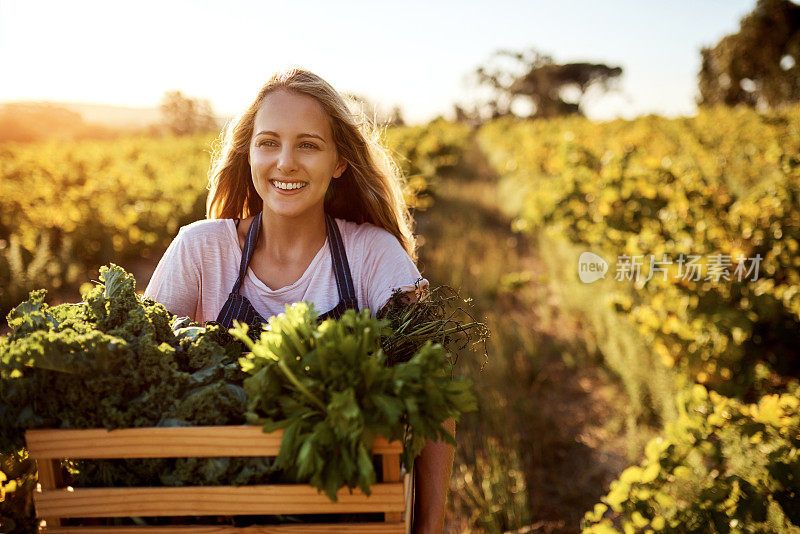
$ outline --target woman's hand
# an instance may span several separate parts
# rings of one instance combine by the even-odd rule
[[[410,290],[400,294],[399,300],[402,306],[407,306],[415,301],[419,300],[416,290]],[[389,310],[389,304],[390,300],[376,314],[376,318],[380,319],[386,316]]]
[[[415,462],[415,494],[414,517],[414,534],[443,533],[447,493],[453,464],[455,448],[443,441],[435,441],[428,440],[422,452]],[[451,418],[443,422],[443,427],[455,437],[455,421]]]

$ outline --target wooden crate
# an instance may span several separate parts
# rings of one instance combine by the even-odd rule
[[[410,532],[413,487],[410,473],[401,473],[400,458],[403,444],[378,438],[373,447],[373,454],[381,456],[382,481],[373,485],[369,498],[358,489],[343,488],[337,495],[338,502],[333,502],[324,494],[308,484],[283,484],[234,486],[98,488],[68,488],[62,479],[59,459],[81,459],[278,456],[283,431],[265,434],[259,426],[164,427],[120,429],[110,431],[103,429],[76,430],[60,429],[26,431],[26,441],[30,456],[38,463],[39,483],[34,499],[38,517],[45,520],[44,532],[81,534],[111,531],[121,533],[209,533],[246,532],[256,534],[293,532],[324,533],[341,532],[402,534]],[[245,527],[201,525],[99,527],[62,525],[63,518],[303,514],[384,513],[384,522],[271,525]]]

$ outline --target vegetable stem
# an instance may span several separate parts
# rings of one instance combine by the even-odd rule
[[[326,407],[318,397],[311,392],[298,380],[294,374],[288,367],[283,360],[278,360],[278,365],[289,381],[303,394],[319,407],[323,413],[327,413]]]

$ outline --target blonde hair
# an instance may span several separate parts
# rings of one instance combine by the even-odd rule
[[[413,221],[403,195],[402,186],[404,178],[387,150],[380,142],[380,133],[355,106],[349,106],[343,97],[326,81],[309,71],[295,68],[274,74],[259,92],[256,98],[238,119],[230,123],[218,140],[210,171],[206,215],[208,219],[229,218],[244,218],[257,214],[262,208],[262,201],[254,188],[248,157],[256,115],[266,95],[281,89],[313,97],[320,103],[330,119],[333,138],[339,157],[346,161],[347,167],[341,176],[331,182],[325,198],[325,210],[329,215],[359,224],[368,222],[386,230],[395,236],[412,259],[416,262],[416,243],[413,234]]]

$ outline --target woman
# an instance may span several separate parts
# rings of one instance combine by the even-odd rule
[[[385,150],[366,131],[365,121],[357,121],[342,97],[326,82],[309,71],[294,69],[272,76],[240,119],[226,131],[221,149],[212,166],[206,219],[181,228],[159,263],[144,294],[162,303],[171,313],[201,322],[213,320],[230,327],[234,319],[246,322],[261,321],[284,310],[287,303],[311,301],[324,317],[338,318],[347,308],[381,310],[396,288],[415,298],[415,282],[419,279],[410,215],[404,202],[397,172]],[[429,441],[415,464],[414,532],[442,532],[447,486],[453,460],[453,446]],[[455,424],[451,418],[444,426],[454,434]]]

